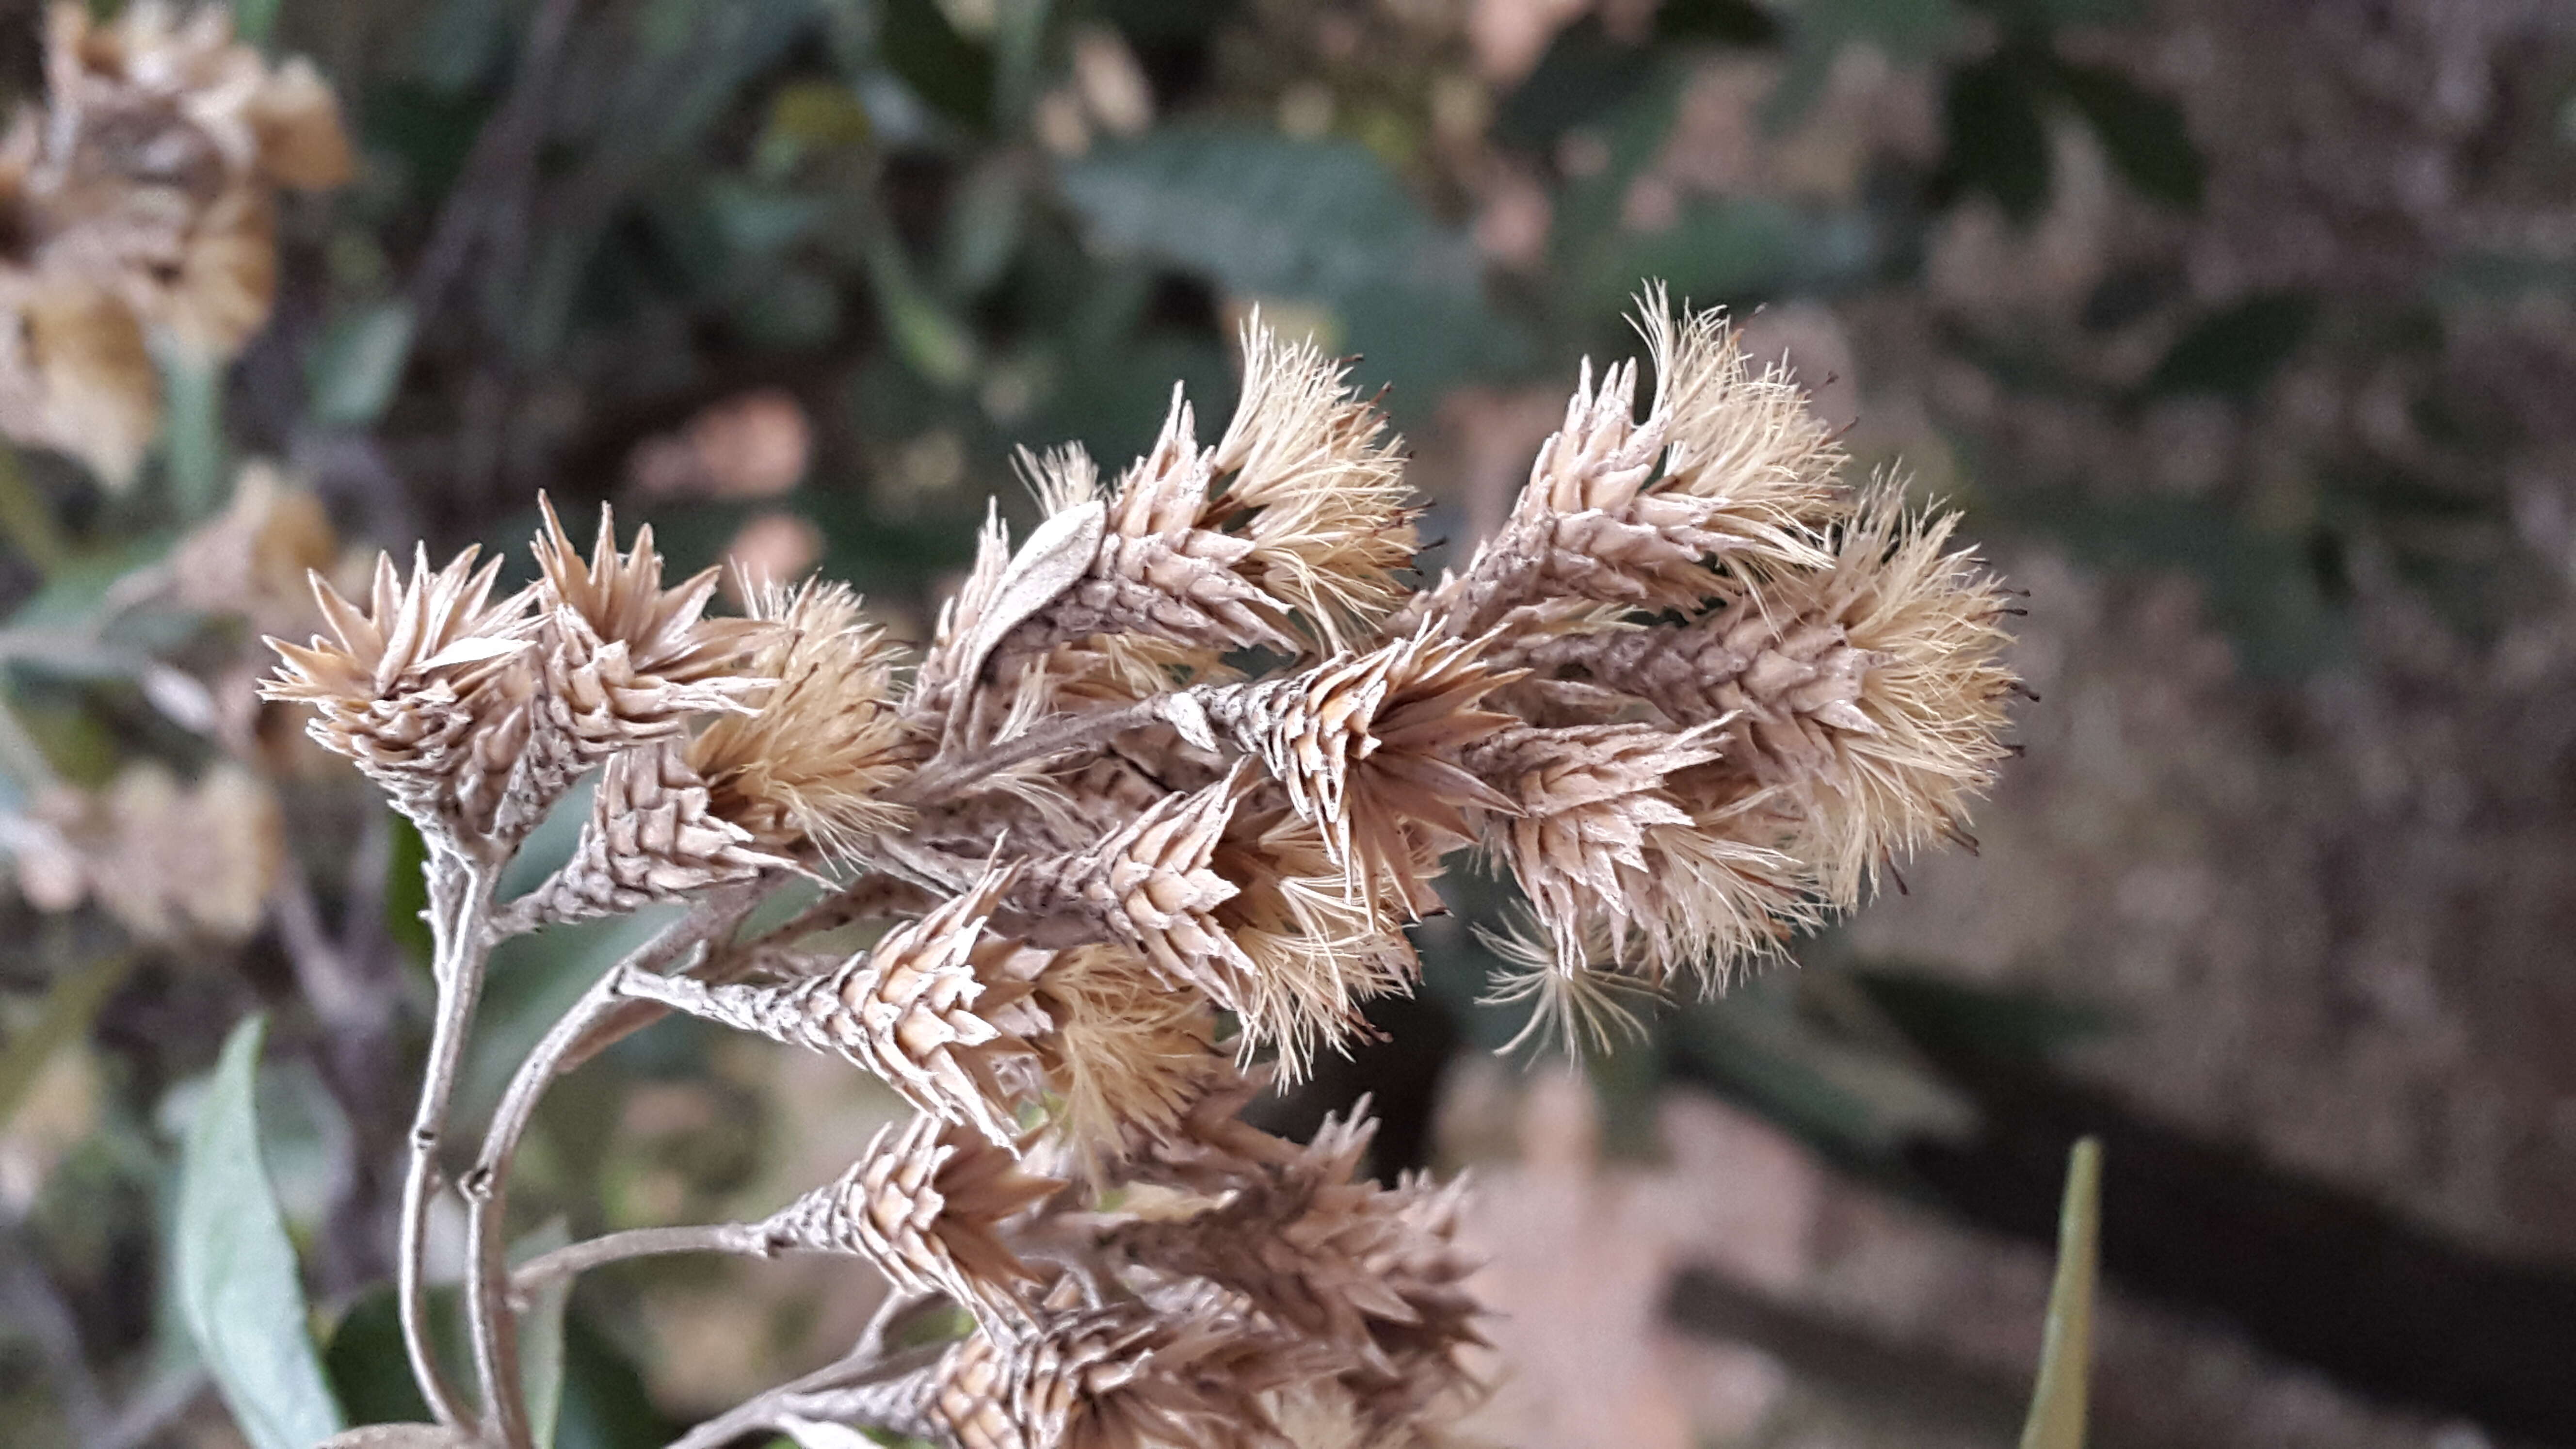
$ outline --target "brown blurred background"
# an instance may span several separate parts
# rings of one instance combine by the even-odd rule
[[[33,448],[0,471],[0,827],[0,1419],[27,1445],[229,1444],[159,1300],[172,1136],[232,1020],[272,1010],[266,1149],[331,1329],[334,1382],[354,1413],[403,1409],[385,1296],[389,1191],[425,1001],[409,839],[250,696],[259,633],[309,629],[300,571],[383,545],[523,542],[538,492],[652,522],[673,561],[846,576],[913,638],[964,561],[987,498],[1031,518],[1010,449],[1078,439],[1114,468],[1151,436],[1176,378],[1210,419],[1231,402],[1233,326],[1248,309],[1356,355],[1404,430],[1447,551],[1500,517],[1584,358],[1637,351],[1621,315],[1645,279],[1732,310],[1754,353],[1795,367],[1858,460],[1950,501],[2029,601],[2015,660],[2036,691],[1975,851],[1922,859],[1857,919],[1799,945],[1800,966],[1661,1013],[1635,1048],[1589,1064],[1493,1057],[1519,1022],[1477,1000],[1497,886],[1457,871],[1424,994],[1378,1014],[1390,1038],[1264,1111],[1298,1125],[1369,1091],[1388,1118],[1378,1168],[1474,1172],[1501,1384],[1472,1433],[1522,1449],[2011,1445],[2035,1360],[2066,1144],[2088,1131],[2108,1144],[2097,1444],[2477,1448],[2576,1439],[2576,8],[2531,0],[283,0],[260,7],[273,49],[311,54],[337,89],[362,153],[352,185],[287,204],[276,316],[230,371],[172,400],[129,487]],[[550,1101],[520,1195],[584,1231],[766,1209],[839,1168],[893,1104],[848,1073],[668,1025],[616,1051]],[[670,1424],[832,1355],[876,1292],[860,1272],[676,1262],[603,1273],[576,1297],[562,1446],[656,1445]],[[596,927],[513,944],[486,1018],[471,1104],[625,937]],[[36,96],[38,15],[0,6],[0,77]]]

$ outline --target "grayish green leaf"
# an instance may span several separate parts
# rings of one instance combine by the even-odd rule
[[[307,1327],[308,1312],[293,1248],[260,1157],[254,1090],[265,1019],[254,1015],[233,1030],[182,1146],[175,1271],[178,1298],[192,1339],[252,1449],[306,1449],[342,1429],[341,1411],[329,1391]]]
[[[314,422],[333,427],[365,428],[378,421],[396,391],[409,357],[415,330],[409,306],[401,301],[388,301],[337,319],[309,360],[310,413]]]

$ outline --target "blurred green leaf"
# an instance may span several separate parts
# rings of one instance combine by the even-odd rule
[[[1476,259],[1465,239],[1437,226],[1374,153],[1354,142],[1298,140],[1256,130],[1193,126],[1166,130],[1067,165],[1060,174],[1063,192],[1102,251],[1152,256],[1203,274],[1239,294],[1336,302],[1390,284],[1471,294],[1479,282]]]
[[[266,1018],[255,1014],[233,1029],[183,1145],[174,1273],[190,1334],[239,1427],[255,1449],[304,1449],[344,1427],[309,1334],[307,1308],[292,1247],[261,1159],[254,1090]]]
[[[1665,0],[1655,11],[1655,33],[1660,40],[1707,41],[1740,46],[1761,46],[1775,43],[1782,34],[1781,22],[1766,7],[1753,0]]]
[[[174,503],[182,519],[204,518],[219,509],[226,492],[229,451],[224,432],[223,397],[226,368],[219,362],[194,355],[174,343],[155,347],[163,388],[162,448]]]
[[[870,140],[873,128],[866,109],[849,87],[838,82],[811,80],[786,84],[773,94],[765,127],[754,151],[763,173],[781,175],[809,155],[862,145]]]
[[[2147,498],[2103,503],[2056,490],[2012,495],[1994,513],[2014,525],[2042,528],[2097,564],[2119,567],[2177,569],[2201,582],[2205,607],[2230,636],[2240,668],[2258,678],[2286,678],[2302,675],[2344,656],[2352,644],[2349,619],[2329,596],[2317,570],[2309,537],[2257,531],[2225,508],[2197,499]]]
[[[1656,57],[1648,48],[1612,38],[1600,20],[1588,16],[1560,30],[1535,68],[1500,104],[1492,127],[1496,141],[1534,149],[1549,146],[1573,128],[1599,119],[1635,94],[1657,72]]]
[[[67,561],[70,552],[50,503],[31,482],[15,447],[0,442],[0,536],[41,574],[51,575]]]
[[[565,1321],[563,1393],[554,1449],[656,1449],[673,1437],[677,1429],[654,1407],[641,1373],[615,1342],[598,1331],[580,1314],[571,1314]]]
[[[1027,185],[1021,167],[1005,156],[984,163],[967,174],[949,211],[942,249],[946,284],[957,297],[973,297],[997,282],[1019,249],[1024,227]]]
[[[2084,1449],[2099,1236],[2102,1148],[2097,1139],[2080,1139],[2071,1151],[2061,1218],[2057,1264],[2047,1314],[2044,1345],[2030,1412],[2020,1442],[2021,1449]]]
[[[537,1449],[553,1449],[563,1397],[565,1366],[565,1317],[573,1279],[561,1276],[538,1291],[518,1320],[522,1389],[531,1434]],[[566,1221],[558,1216],[512,1246],[511,1262],[520,1263],[570,1243],[570,1235]]]
[[[2051,152],[2027,65],[2019,53],[2008,51],[1951,72],[1945,98],[1946,153],[1942,165],[1942,186],[1953,193],[1983,191],[2017,222],[2031,221],[2043,207],[2051,185]]]
[[[993,62],[989,50],[960,34],[934,0],[885,0],[881,15],[878,45],[887,64],[925,103],[958,123],[979,129],[989,124],[993,105]]]
[[[2243,398],[2260,390],[2306,338],[2317,314],[2316,299],[2302,292],[2259,293],[2202,320],[2177,340],[2148,378],[2144,391],[2149,396],[2204,393]]]
[[[2087,120],[2116,169],[2141,193],[2177,206],[2197,206],[2205,184],[2205,163],[2186,126],[2182,108],[2172,100],[2145,90],[2114,69],[2060,61],[2055,64],[2056,87]]]
[[[408,304],[389,300],[335,320],[307,361],[312,420],[328,427],[366,428],[379,421],[397,389],[410,356],[415,328]]]
[[[268,47],[283,0],[231,0],[230,6],[235,34],[243,41],[263,49]]]
[[[1960,1052],[1977,1057],[2038,1060],[2059,1048],[2106,1034],[2117,1025],[2110,1015],[2094,1008],[2064,1003],[2032,993],[1982,987],[1919,971],[1863,969],[1850,973],[1871,1000],[1909,1038],[1936,1055]]]
[[[431,1414],[413,1379],[400,1327],[399,1309],[394,1289],[388,1283],[360,1297],[345,1311],[331,1336],[322,1360],[330,1382],[349,1418],[363,1424],[426,1420]]]

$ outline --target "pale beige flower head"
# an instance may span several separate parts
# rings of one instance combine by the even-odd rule
[[[529,595],[491,599],[500,561],[474,567],[478,550],[470,547],[443,569],[431,570],[425,547],[418,550],[408,579],[380,554],[365,610],[349,601],[317,574],[312,579],[315,600],[331,633],[301,646],[272,638],[266,642],[281,656],[281,670],[262,687],[263,697],[309,704],[317,713],[308,730],[325,747],[351,758],[424,828],[452,833],[460,777],[474,767],[474,737],[512,703],[498,683],[530,645]]]
[[[872,837],[900,826],[909,812],[884,797],[912,766],[905,723],[895,704],[893,671],[899,653],[860,612],[857,596],[841,584],[811,582],[792,588],[751,589],[753,618],[768,627],[741,672],[763,686],[752,712],[722,715],[708,723],[689,744],[688,762],[709,785],[717,815],[745,829],[763,849],[784,852],[809,849],[840,858],[865,854]]]

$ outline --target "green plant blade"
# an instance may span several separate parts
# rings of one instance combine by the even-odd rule
[[[541,1449],[553,1449],[563,1396],[565,1317],[573,1280],[564,1276],[539,1289],[518,1322],[522,1391],[527,1408],[532,1440]],[[512,1261],[522,1262],[570,1243],[567,1223],[558,1216],[514,1246]]]
[[[2061,1215],[2059,1253],[2048,1310],[2042,1356],[2030,1411],[2020,1443],[2022,1449],[2083,1449],[2085,1436],[2093,1309],[2097,1277],[2102,1150],[2098,1139],[2080,1139],[2072,1150]]]
[[[254,1015],[233,1030],[190,1127],[182,1150],[175,1268],[179,1301],[191,1338],[252,1449],[306,1449],[343,1428],[342,1414],[325,1381],[308,1326],[308,1309],[277,1199],[261,1161],[254,1089],[266,1018]]]

